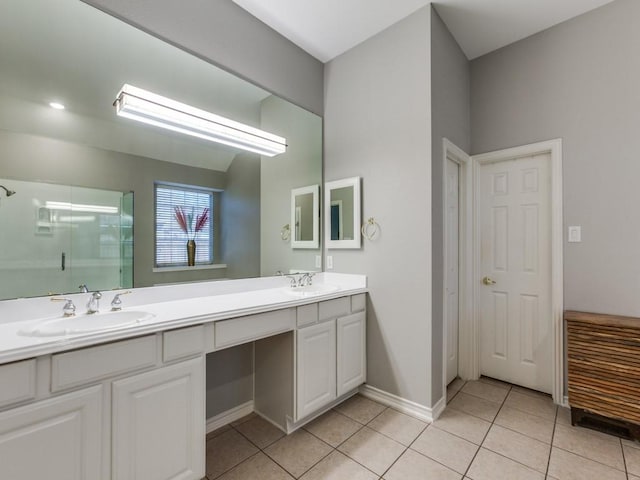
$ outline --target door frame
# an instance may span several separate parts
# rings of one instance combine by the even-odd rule
[[[459,165],[459,217],[458,276],[459,280],[458,323],[458,375],[462,378],[470,378],[470,360],[476,353],[464,358],[465,362],[462,361],[461,352],[478,348],[472,344],[467,328],[459,328],[469,323],[472,312],[473,300],[472,292],[473,288],[471,271],[473,254],[473,175],[472,160],[470,156],[447,138],[443,138],[443,167],[442,172],[443,200],[442,204],[443,226],[446,227],[446,200],[444,194],[446,190],[446,163],[449,158]],[[443,254],[443,294],[442,298],[443,344],[443,359],[442,372],[443,392],[446,392],[447,382],[447,347],[448,341],[446,288],[448,276],[446,228],[442,228]]]
[[[473,207],[473,259],[472,278],[473,314],[467,317],[468,322],[465,326],[474,348],[460,351],[466,358],[464,364],[469,365],[470,369],[464,371],[466,378],[475,379],[480,377],[479,354],[479,309],[480,263],[479,188],[480,177],[479,170],[482,165],[510,160],[517,158],[539,154],[550,154],[550,164],[551,179],[550,191],[551,199],[551,303],[552,325],[551,333],[552,349],[552,395],[554,403],[565,405],[567,402],[564,396],[564,346],[563,323],[563,237],[562,156],[562,139],[550,140],[471,156],[474,178]]]

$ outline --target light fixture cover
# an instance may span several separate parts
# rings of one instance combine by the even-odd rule
[[[239,148],[266,156],[274,156],[285,152],[287,147],[285,138],[264,131],[153,93],[140,88],[124,84],[114,103],[117,115],[181,133]]]

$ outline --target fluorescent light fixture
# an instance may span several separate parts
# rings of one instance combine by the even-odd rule
[[[64,210],[80,212],[86,212],[110,214],[117,214],[119,210],[118,207],[110,206],[98,205],[80,204],[76,204],[67,202],[47,201],[46,200],[45,207],[54,210]]]
[[[285,138],[243,124],[197,108],[176,101],[130,85],[124,84],[114,103],[117,115],[184,134],[239,148],[266,156],[274,156],[285,152],[287,147]]]
[[[51,107],[58,110],[64,110],[65,108],[66,107],[62,104],[58,102],[50,102],[49,105]]]

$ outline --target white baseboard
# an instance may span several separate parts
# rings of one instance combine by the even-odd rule
[[[240,405],[207,419],[206,424],[206,433],[209,433],[215,430],[239,419],[253,412],[254,410],[254,402],[252,400]]]
[[[414,402],[365,384],[358,389],[362,395],[373,400],[424,421],[431,422],[438,417],[446,405],[444,397],[439,400],[433,408],[427,407]]]

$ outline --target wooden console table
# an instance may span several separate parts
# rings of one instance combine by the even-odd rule
[[[572,415],[572,423],[592,428],[628,438],[640,440],[640,318],[570,311],[564,313],[567,330],[568,364],[568,392]]]

